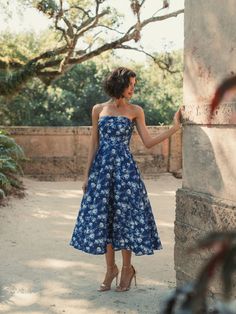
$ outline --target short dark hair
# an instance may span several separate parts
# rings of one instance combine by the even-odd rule
[[[132,77],[136,77],[136,76],[135,72],[127,68],[123,67],[118,67],[108,75],[106,79],[104,81],[103,86],[105,91],[110,97],[121,98],[124,91],[129,85],[131,76]]]

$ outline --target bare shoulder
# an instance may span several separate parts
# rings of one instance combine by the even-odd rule
[[[143,108],[139,105],[133,104],[132,103],[134,114],[135,112],[135,117],[138,118],[142,116],[143,116],[144,112]]]
[[[102,109],[102,104],[95,104],[92,108],[93,113],[98,114],[99,114],[99,113]]]
[[[143,108],[139,105],[133,104],[134,108],[137,112],[143,112]]]
[[[98,120],[100,114],[103,109],[103,105],[105,104],[100,103],[102,104],[95,104],[92,108],[92,118],[96,120],[94,121]]]
[[[97,114],[98,115],[100,114],[103,109],[107,106],[108,106],[108,103],[106,102],[102,103],[96,104],[93,106],[93,112]]]

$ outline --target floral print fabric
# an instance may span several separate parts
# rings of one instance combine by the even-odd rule
[[[75,248],[91,254],[105,254],[107,244],[111,243],[115,250],[125,249],[130,250],[137,255],[149,255],[154,253],[153,250],[158,250],[162,248],[146,189],[129,147],[130,140],[135,122],[124,116],[107,116],[101,116],[98,122],[99,136],[99,146],[90,168],[88,179],[88,183],[86,191],[83,195],[79,212],[70,243]]]

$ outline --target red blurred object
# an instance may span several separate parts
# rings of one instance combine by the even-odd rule
[[[226,92],[232,89],[232,88],[236,88],[236,76],[235,76],[233,77],[232,77],[223,81],[219,87],[217,89],[211,103],[211,117],[212,115],[222,99]]]

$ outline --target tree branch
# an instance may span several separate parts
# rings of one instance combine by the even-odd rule
[[[120,47],[120,45],[133,39],[134,39],[135,35],[135,25],[129,29],[123,37],[110,43],[107,43],[93,51],[92,51],[85,55],[78,58],[72,58],[70,61],[71,64],[81,63],[98,55],[106,51],[111,49],[115,49]],[[171,17],[175,17],[184,12],[184,10],[179,10],[172,13],[168,14],[164,16],[157,17],[153,17],[145,20],[140,24],[142,28],[151,23],[158,21],[164,20]]]
[[[56,49],[47,51],[28,61],[24,66],[13,62],[11,63],[0,60],[0,68],[5,68],[11,64],[11,68],[18,69],[18,72],[0,81],[0,95],[8,95],[18,91],[21,86],[34,76],[36,76],[43,80],[46,84],[50,84],[52,80],[56,79],[76,64],[81,63],[101,54],[106,51],[113,49],[130,49],[139,51],[147,55],[155,60],[160,68],[169,71],[171,74],[176,72],[169,69],[169,65],[163,61],[159,60],[143,50],[125,45],[124,43],[139,39],[140,31],[148,24],[174,17],[175,17],[184,12],[184,10],[180,10],[161,16],[157,16],[149,18],[141,22],[140,17],[140,11],[138,14],[137,23],[128,29],[126,33],[121,33],[121,37],[109,43],[106,43],[91,51],[87,52],[87,49],[80,50],[80,55],[73,57],[78,39],[91,29],[95,29],[95,27],[104,27],[114,31],[120,32],[107,26],[102,24],[98,25],[99,19],[111,11],[107,9],[99,13],[100,4],[105,0],[96,0],[95,15],[91,17],[89,12],[77,6],[77,9],[82,11],[87,18],[82,22],[80,26],[71,23],[68,18],[64,16],[65,11],[63,9],[63,0],[60,0],[60,6],[58,11],[53,13],[53,17],[55,18],[55,28],[61,32],[66,42],[66,44]],[[58,25],[60,19],[64,21],[66,29]],[[138,11],[145,1],[146,0],[142,0],[141,3],[137,2],[139,6]],[[54,67],[60,67],[57,69]]]
[[[56,30],[59,30],[62,34],[62,36],[65,40],[68,46],[70,45],[70,43],[66,33],[66,30],[63,28],[59,26],[58,27],[59,18],[60,18],[58,14],[55,19],[55,26]]]
[[[67,45],[63,45],[65,46],[62,46],[53,50],[49,51],[47,51],[36,57],[30,60],[31,63],[35,63],[40,60],[43,59],[54,57],[61,54],[66,53],[68,49]]]
[[[105,15],[109,13],[109,10],[104,10],[104,11],[97,15],[88,19],[79,26],[78,26],[75,24],[72,25],[77,29],[76,37],[77,36],[78,38],[83,36],[83,34],[92,28],[97,24],[99,19]]]
[[[97,24],[96,27],[101,27],[106,28],[112,31],[114,31],[122,35],[126,34],[123,32],[121,32],[118,30],[108,26],[107,25]]]
[[[164,9],[168,8],[169,6],[169,0],[163,0],[163,4],[162,8],[158,9],[152,16],[153,17],[154,16],[159,12]]]
[[[120,47],[115,48],[118,49],[123,49],[134,50],[143,53],[149,57],[153,59],[153,60],[158,66],[161,70],[165,70],[172,74],[179,73],[179,71],[177,70],[171,70],[170,68],[170,64],[169,64],[147,52],[142,49],[136,48],[137,47],[133,47],[126,45],[120,45]]]
[[[87,16],[89,18],[91,18],[91,14],[90,16],[91,10],[86,10],[81,7],[77,5],[73,5],[75,6],[71,6],[69,9],[63,11],[66,12],[67,12],[72,9],[76,9],[83,12],[84,14],[82,18],[82,21],[85,16]]]
[[[165,15],[160,16],[152,17],[143,21],[142,23],[141,21],[141,29],[143,28],[150,23],[156,22],[158,21],[162,21],[166,19],[168,19],[172,17],[176,17],[181,14],[184,13],[184,9],[182,9]],[[127,32],[128,33],[135,29],[135,26],[137,25],[133,25]]]
[[[24,64],[14,60],[15,59],[10,59],[10,61],[7,57],[6,59],[4,58],[0,58],[0,69],[4,70],[11,69],[12,69],[16,70],[21,68],[25,65]]]
[[[155,22],[160,21],[171,18],[172,17],[176,17],[180,14],[184,13],[184,9],[182,9],[165,15],[160,16],[152,17],[148,19],[147,19],[141,23],[141,26],[142,28],[148,24],[151,23]]]

